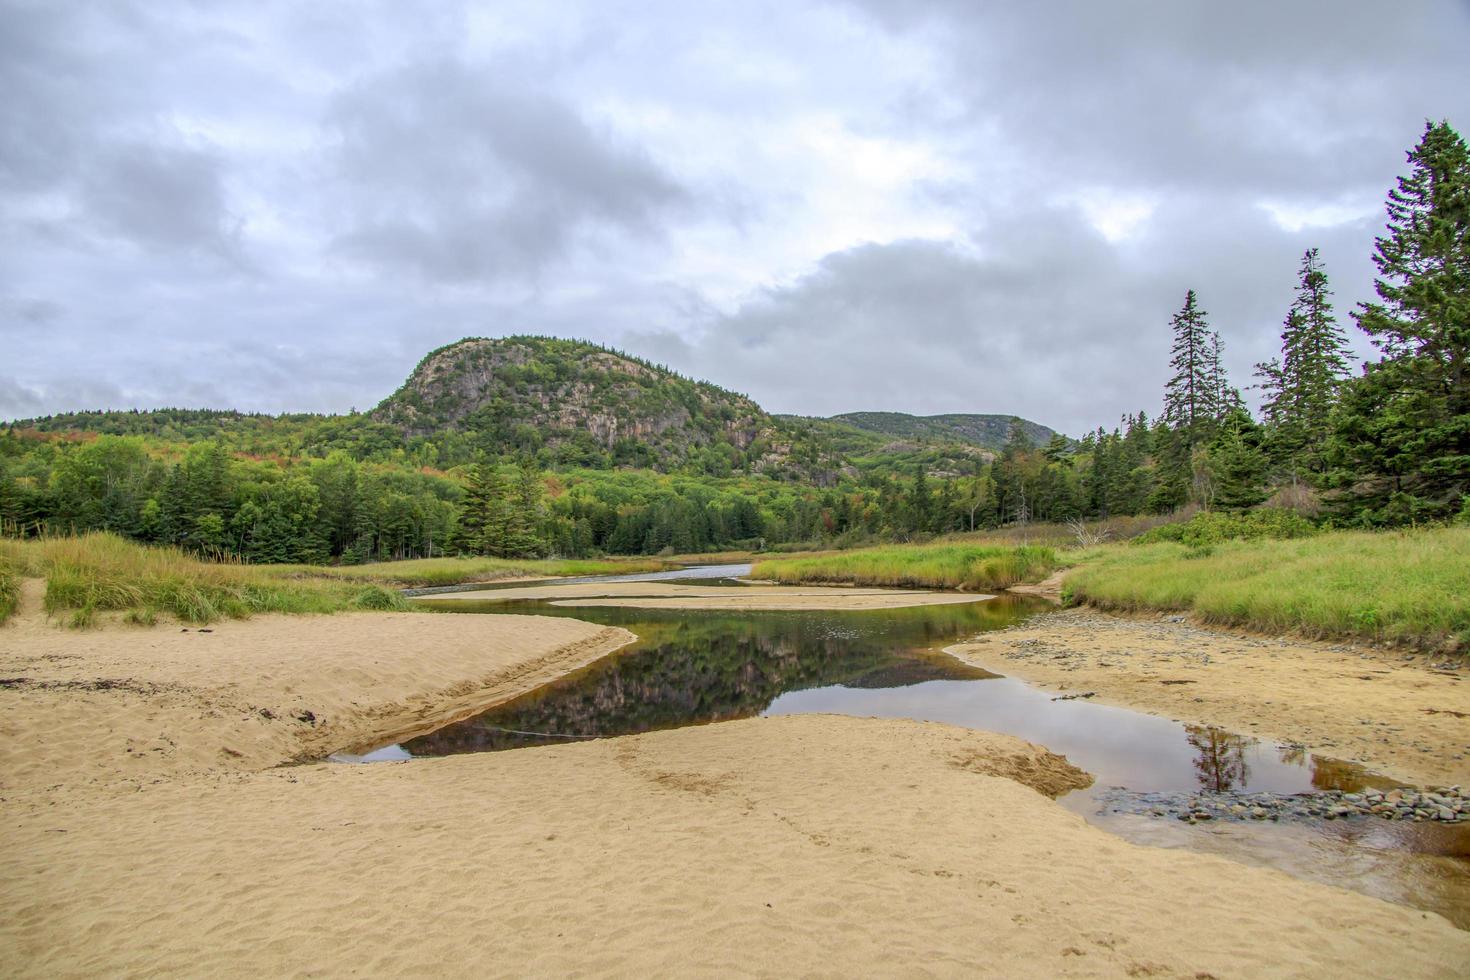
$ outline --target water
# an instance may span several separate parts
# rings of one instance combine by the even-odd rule
[[[1046,607],[1039,600],[1007,596],[970,604],[862,611],[714,611],[552,606],[540,601],[457,600],[435,605],[458,613],[524,613],[569,617],[628,628],[639,640],[610,657],[474,718],[379,751],[392,758],[490,751],[636,733],[753,716],[816,712],[929,720],[1016,735],[1059,752],[1097,777],[1094,787],[1064,796],[1061,803],[1097,825],[1137,843],[1208,851],[1442,913],[1470,929],[1470,827],[1390,822],[1368,817],[1334,822],[1186,824],[1111,810],[1100,799],[1112,786],[1140,792],[1228,791],[1294,793],[1393,785],[1356,765],[1246,736],[1083,700],[1068,700],[949,657],[941,648],[985,631],[1004,628]],[[717,566],[704,570],[579,581],[663,581],[698,578],[735,584],[749,566]]]

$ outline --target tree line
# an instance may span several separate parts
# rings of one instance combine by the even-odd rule
[[[686,553],[798,543],[836,545],[915,538],[1029,522],[1057,522],[1174,511],[1187,505],[1239,511],[1266,503],[1318,512],[1339,525],[1382,526],[1470,517],[1470,162],[1464,141],[1445,123],[1429,124],[1387,200],[1386,232],[1375,240],[1376,297],[1350,314],[1380,355],[1355,374],[1348,336],[1334,311],[1329,275],[1317,248],[1302,255],[1294,298],[1282,319],[1280,356],[1255,367],[1262,408],[1255,418],[1225,372],[1222,339],[1192,288],[1171,321],[1170,373],[1157,419],[1139,410],[1112,428],[1034,446],[1017,419],[1001,452],[975,458],[943,453],[940,464],[899,471],[885,463],[845,472],[828,487],[691,465],[686,472],[580,468],[524,450],[499,456],[465,443],[465,434],[445,433],[462,465],[436,470],[446,451],[428,436],[414,456],[355,441],[327,419],[311,431],[334,432],[318,456],[306,455],[285,423],[261,417],[229,416],[267,451],[248,453],[196,435],[220,424],[214,413],[177,413],[167,437],[11,430],[0,434],[0,527],[13,534],[99,530],[254,562],[370,561],[461,553],[505,556]]]

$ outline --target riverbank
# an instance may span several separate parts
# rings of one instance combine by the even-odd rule
[[[1071,696],[1086,696],[1159,715],[1305,747],[1308,752],[1357,761],[1384,774],[1416,785],[1470,785],[1470,670],[1437,668],[1440,658],[1414,658],[1377,648],[1305,640],[1244,635],[1193,625],[1179,616],[1117,616],[1086,609],[1060,610],[950,648],[948,652],[974,665]]]
[[[439,594],[431,597],[434,603],[493,602],[544,600],[563,607],[616,606],[655,609],[716,610],[830,610],[895,609],[976,602],[994,598],[983,594],[847,587],[793,587],[754,583],[760,587],[740,588],[692,585],[662,581],[595,583],[576,585],[536,585]]]
[[[522,616],[458,617],[421,613],[344,613],[331,616],[263,616],[206,627],[118,627],[80,631],[60,628],[42,614],[39,582],[30,582],[19,613],[0,630],[0,792],[8,798],[62,787],[133,788],[161,778],[258,770],[371,742],[418,734],[529,690],[592,662],[635,639],[628,631],[570,620]]]
[[[1086,603],[1109,610],[1179,612],[1203,622],[1278,634],[1392,644],[1463,657],[1470,644],[1470,527],[1443,527],[1377,532],[1318,531],[1300,519],[1289,520],[1278,512],[1255,512],[1254,519],[1201,515],[1187,524],[1169,525],[1178,541],[1156,529],[1138,540],[1054,552],[1051,548],[998,546],[982,537],[949,539],[922,545],[867,548],[808,559],[767,559],[756,564],[751,576],[790,584],[837,584],[955,589],[1004,589]],[[1271,534],[1303,533],[1304,537],[1272,538]],[[1218,537],[1238,532],[1248,537]]]
[[[17,976],[188,972],[227,976],[299,974],[749,974],[962,972],[997,976],[1456,975],[1470,956],[1470,937],[1440,918],[1211,857],[1135,847],[1087,825],[1043,796],[1076,785],[1081,777],[1061,759],[1011,738],[936,725],[818,716],[750,720],[576,745],[380,766],[315,766],[269,772],[210,788],[175,780],[79,808],[12,812],[0,879],[8,911],[0,941]]]

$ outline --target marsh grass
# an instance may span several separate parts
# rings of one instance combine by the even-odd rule
[[[878,547],[807,558],[763,561],[753,566],[752,577],[786,583],[848,583],[857,585],[954,589],[1002,589],[1011,585],[1043,578],[1059,565],[1053,548],[1032,546],[1014,547],[986,544],[939,543],[926,545]]]
[[[13,563],[4,557],[0,557],[0,625],[3,625],[18,607],[20,592],[21,577]]]
[[[1074,600],[1118,610],[1171,610],[1191,613],[1204,621],[1268,632],[1289,632],[1322,637],[1346,637],[1403,643],[1423,648],[1470,650],[1470,528],[1455,527],[1394,532],[1337,532],[1287,540],[1223,541],[1200,545],[1167,542],[1090,549],[1075,556],[1078,567],[1066,576],[1066,593]]]
[[[330,566],[291,565],[263,566],[282,576],[384,584],[405,587],[427,587],[492,581],[520,577],[575,577],[609,574],[631,574],[664,570],[671,565],[660,559],[517,559],[442,557],[356,565]]]
[[[395,592],[375,584],[283,574],[270,567],[202,561],[175,548],[140,545],[106,533],[27,540],[0,540],[0,563],[12,570],[12,575],[45,578],[45,611],[79,628],[95,624],[102,613],[121,613],[123,621],[143,625],[168,615],[184,622],[205,623],[224,618],[241,618],[262,612],[325,613],[356,609],[409,609],[410,603]]]

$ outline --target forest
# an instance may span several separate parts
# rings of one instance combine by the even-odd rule
[[[1007,525],[1171,513],[1187,507],[1224,511],[1277,507],[1332,526],[1362,528],[1470,520],[1470,162],[1464,140],[1444,122],[1429,124],[1386,202],[1386,228],[1374,244],[1376,298],[1349,314],[1377,349],[1377,359],[1355,372],[1346,330],[1333,306],[1330,275],[1316,248],[1301,257],[1295,298],[1283,314],[1280,357],[1259,365],[1252,380],[1263,406],[1257,418],[1222,364],[1223,341],[1193,288],[1171,320],[1170,376],[1157,417],[1140,410],[1112,428],[1035,444],[1019,419],[996,454],[930,434],[900,443],[830,420],[774,419],[738,395],[732,403],[763,428],[746,448],[702,438],[737,414],[717,400],[728,392],[684,380],[658,405],[686,420],[689,439],[657,452],[620,442],[612,452],[573,432],[550,442],[530,418],[398,392],[375,415],[263,417],[196,410],[90,413],[8,424],[0,434],[0,525],[9,536],[101,531],[249,562],[359,562],[458,554],[522,557],[678,553],[910,541]],[[569,371],[559,362],[516,366],[512,380]],[[650,367],[635,395],[649,402]],[[457,412],[426,427],[427,416]]]

